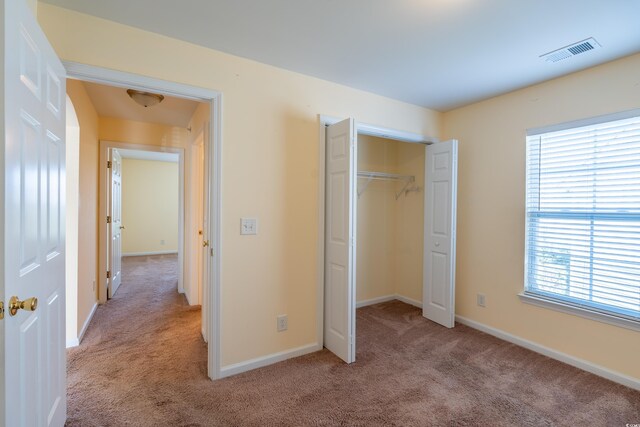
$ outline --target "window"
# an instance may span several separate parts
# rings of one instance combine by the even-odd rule
[[[530,297],[597,315],[640,325],[640,317],[640,112],[635,111],[635,117],[603,121],[593,124],[559,128],[544,132],[531,132],[527,138],[525,284],[524,298]]]

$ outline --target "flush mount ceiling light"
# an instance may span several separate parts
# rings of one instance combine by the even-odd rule
[[[164,100],[164,96],[160,94],[151,93],[147,92],[130,89],[128,89],[127,94],[138,104],[146,108],[147,107],[153,106],[158,104]]]

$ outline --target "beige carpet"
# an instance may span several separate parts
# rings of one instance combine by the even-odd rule
[[[398,301],[358,309],[357,363],[347,366],[326,350],[212,383],[206,376],[206,348],[200,336],[200,309],[187,306],[185,299],[176,293],[177,261],[173,256],[127,258],[124,264],[123,284],[113,300],[99,308],[81,346],[69,352],[68,376],[69,398],[68,426],[255,426],[344,425],[367,426],[387,425],[416,426],[438,425],[455,426],[623,426],[627,423],[640,423],[640,393],[460,325],[451,331],[423,319],[419,310]]]

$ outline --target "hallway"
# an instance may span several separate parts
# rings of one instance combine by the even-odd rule
[[[187,377],[191,380],[199,379],[208,385],[212,384],[206,375],[207,349],[201,335],[201,307],[189,306],[183,295],[177,293],[178,255],[123,257],[123,282],[117,293],[107,304],[99,306],[81,345],[68,351],[68,425],[179,425],[187,422],[180,418],[174,404],[185,405],[176,391]]]

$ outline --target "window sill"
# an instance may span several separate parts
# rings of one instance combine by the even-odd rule
[[[636,331],[640,331],[640,322],[633,320],[608,314],[582,307],[575,306],[548,298],[523,292],[518,295],[522,302],[533,305],[583,317],[592,320],[617,326],[629,329]]]

